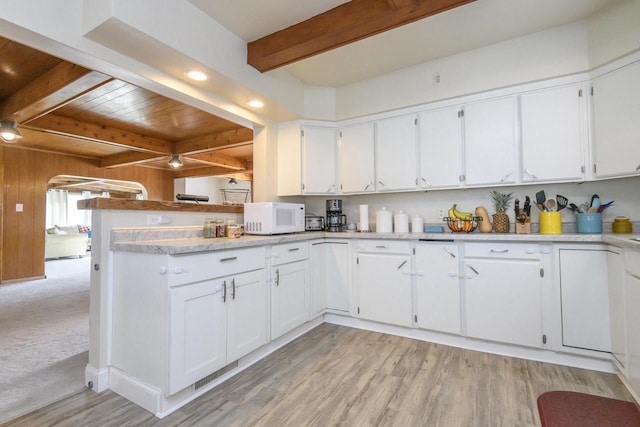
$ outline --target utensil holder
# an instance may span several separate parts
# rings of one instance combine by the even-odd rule
[[[577,233],[584,234],[602,234],[602,213],[577,213],[576,216],[576,225]]]
[[[550,212],[539,212],[539,222],[540,234],[562,234],[562,219],[561,212],[555,211]]]

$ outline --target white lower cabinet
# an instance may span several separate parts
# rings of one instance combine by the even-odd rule
[[[609,290],[609,300],[611,343],[611,353],[618,368],[624,375],[628,375],[626,328],[626,313],[625,304],[626,300],[625,291],[625,278],[624,255],[621,249],[613,247],[609,247],[607,253],[607,266]]]
[[[279,337],[304,323],[310,319],[310,275],[308,241],[272,246],[271,293],[271,338],[274,339]]]
[[[470,337],[525,346],[542,348],[543,344],[542,313],[542,297],[543,291],[542,262],[536,245],[467,243],[465,249],[464,270],[465,274],[464,297],[466,335]]]
[[[454,334],[461,334],[460,288],[458,244],[452,243],[443,243],[432,242],[428,243],[417,243],[415,250],[416,274],[416,323],[419,328]]]
[[[408,327],[412,327],[412,288],[410,247],[408,242],[390,242],[377,240],[358,242],[359,252],[356,258],[355,277],[358,300],[358,313],[360,318],[379,322]]]
[[[573,248],[563,247],[558,248],[560,280],[561,312],[562,326],[562,340],[563,346],[606,352],[611,352],[608,279],[607,270],[607,252],[605,248],[582,247],[574,246]]]
[[[626,272],[624,285],[625,295],[626,334],[628,358],[628,379],[632,389],[636,396],[640,396],[640,328],[637,326],[640,325],[640,285],[640,250],[625,249],[625,268]]]
[[[349,279],[350,275],[349,258],[349,240],[320,240],[311,242],[311,312],[312,316],[322,313],[325,309],[348,314],[350,308],[349,299]]]

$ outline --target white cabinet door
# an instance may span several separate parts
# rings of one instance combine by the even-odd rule
[[[614,358],[613,360],[624,375],[628,376],[627,363],[627,354],[626,331],[625,318],[626,320],[625,307],[625,295],[624,282],[625,278],[624,261],[621,249],[611,247],[607,252],[607,264],[609,296],[611,343],[611,353]]]
[[[376,121],[376,174],[378,191],[391,191],[415,189],[417,174],[417,115],[407,115]]]
[[[521,108],[522,156],[522,180],[526,182],[549,181],[578,181],[584,179],[584,156],[586,144],[586,100],[580,84],[572,85],[527,93],[520,96]]]
[[[465,296],[466,334],[471,337],[532,347],[542,347],[542,280],[540,276],[541,262],[537,260],[493,259],[465,259]]]
[[[443,109],[428,111],[419,114],[419,134],[420,162],[418,183],[421,188],[453,188],[461,186],[462,164],[462,126],[459,106]]]
[[[512,184],[516,182],[516,124],[517,120],[516,97],[512,96],[467,104],[464,109],[464,133],[465,185],[487,185]]]
[[[609,299],[607,281],[607,251],[601,250],[559,249],[562,327],[564,346],[607,352],[611,351],[610,334]]]
[[[170,289],[170,319],[169,356],[169,395],[179,391],[226,365],[226,310],[225,301],[229,294],[225,295],[223,284],[224,280],[219,279],[174,288]]]
[[[307,321],[310,317],[309,302],[309,261],[305,260],[282,265],[272,268],[271,307],[271,338],[274,339],[282,335]]]
[[[415,259],[416,263],[416,304],[417,326],[421,328],[442,332],[457,334],[461,334],[459,262],[457,245],[448,243],[430,243],[416,245]]]
[[[298,195],[302,194],[302,162],[300,121],[291,121],[278,124],[277,155],[277,166],[276,170],[277,176],[277,192],[278,196]]]
[[[317,315],[326,309],[349,313],[349,241],[319,241],[311,243],[311,293],[312,315]]]
[[[340,131],[339,146],[339,155],[338,159],[339,167],[339,175],[340,189],[342,193],[363,193],[375,191],[375,185],[374,181],[375,177],[374,134],[374,127],[373,123],[365,123],[344,128]]]
[[[267,343],[269,334],[268,309],[268,300],[265,270],[264,269],[237,275],[226,279],[227,293],[227,363],[234,361]]]
[[[407,255],[379,254],[371,253],[360,253],[357,258],[357,273],[358,309],[360,318],[407,327],[412,327],[411,257]]]
[[[603,177],[640,174],[640,107],[640,61],[632,64],[597,78],[593,82],[593,107],[595,170],[595,176]]]
[[[303,158],[303,184],[302,186],[304,194],[336,194],[337,190],[336,183],[337,145],[335,129],[320,127],[305,126],[302,128]]]
[[[640,310],[637,308],[640,307],[640,278],[627,274],[625,278],[626,307],[626,325],[627,339],[628,361],[628,379],[632,389],[637,396],[640,392],[640,326]]]

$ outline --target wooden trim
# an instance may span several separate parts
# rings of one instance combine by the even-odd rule
[[[93,210],[97,209],[108,210],[129,210],[168,211],[190,212],[235,213],[242,214],[244,210],[242,206],[232,206],[208,204],[200,204],[185,202],[157,201],[147,200],[132,200],[104,198],[92,198],[78,201],[78,209],[86,209]]]
[[[247,44],[247,62],[262,73],[345,45],[450,9],[469,3],[476,0],[352,0],[307,20]]]

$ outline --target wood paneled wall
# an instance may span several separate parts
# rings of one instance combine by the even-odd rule
[[[87,159],[46,153],[9,147],[0,147],[0,188],[2,192],[0,199],[0,282],[44,276],[44,249],[46,210],[46,193],[48,180],[57,175],[68,175],[115,179],[139,182],[147,188],[149,200],[173,200],[173,177],[171,172],[136,166],[107,169],[99,168],[96,161]],[[17,203],[23,204],[23,212],[15,212]]]

